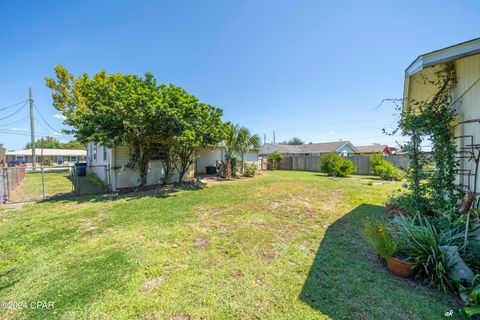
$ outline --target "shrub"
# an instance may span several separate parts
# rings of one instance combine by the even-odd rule
[[[396,167],[391,163],[383,158],[382,154],[378,154],[370,156],[370,164],[372,165],[374,174],[380,176],[381,179],[386,180],[398,181],[403,179],[403,173]]]
[[[472,282],[468,288],[461,293],[467,295],[467,300],[464,307],[463,312],[467,318],[471,318],[476,317],[477,320],[480,313],[480,283],[479,279],[480,275],[476,275]]]
[[[398,249],[409,257],[416,261],[418,271],[426,276],[429,282],[438,284],[439,288],[446,290],[454,287],[455,283],[448,277],[449,265],[447,259],[441,249],[440,246],[461,245],[463,238],[463,234],[458,228],[454,228],[439,230],[425,218],[420,215],[413,217],[403,217],[396,225],[394,232],[394,236]]]
[[[376,253],[382,258],[387,259],[391,257],[396,251],[396,244],[390,232],[383,223],[376,221],[370,221],[366,220],[364,223],[364,234],[373,248]]]
[[[283,159],[283,155],[278,151],[275,151],[270,154],[269,154],[267,158],[268,168],[271,170],[276,170],[278,165],[278,162]]]
[[[244,163],[244,171],[243,175],[246,177],[252,177],[254,176],[257,169],[258,165],[256,162],[250,161],[248,161]]]
[[[335,153],[330,153],[323,156],[322,155],[320,165],[320,170],[325,173],[329,176],[344,177],[349,175],[355,172],[355,167],[353,162]]]

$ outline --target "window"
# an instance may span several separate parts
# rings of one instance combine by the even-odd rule
[[[97,158],[97,146],[95,145],[93,145],[93,158],[96,162]]]
[[[103,149],[103,160],[106,161],[107,161],[107,147],[104,146]]]
[[[78,157],[76,156],[70,156],[69,162],[77,162],[78,161]]]
[[[21,161],[25,161],[25,156],[21,156],[17,155],[16,157],[15,155],[15,160]]]

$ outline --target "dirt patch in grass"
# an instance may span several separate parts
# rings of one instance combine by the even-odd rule
[[[206,247],[210,243],[210,239],[208,238],[197,237],[195,240],[195,247],[198,248]]]
[[[163,276],[158,276],[156,277],[151,278],[147,279],[142,285],[141,284],[140,291],[145,293],[148,292],[149,292],[158,288],[163,284],[165,280]]]

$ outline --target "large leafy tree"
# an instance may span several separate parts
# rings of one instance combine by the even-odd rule
[[[220,141],[223,135],[222,110],[211,105],[204,104],[181,88],[173,85],[158,85],[154,77],[147,72],[144,77],[133,75],[114,74],[108,75],[103,71],[91,78],[86,74],[76,78],[60,65],[55,68],[56,79],[46,79],[47,86],[52,89],[53,104],[66,118],[65,123],[73,128],[67,133],[73,133],[79,142],[86,143],[90,141],[110,147],[126,145],[131,147],[131,167],[138,167],[140,172],[140,186],[146,185],[149,161],[153,155],[158,155],[165,171],[164,182],[168,182],[172,176],[174,167],[179,171],[179,182],[183,181],[185,174],[195,161],[195,156],[199,148]]]
[[[162,85],[161,90],[166,107],[166,117],[168,118],[170,134],[165,138],[170,141],[171,139],[174,163],[179,175],[179,182],[182,182],[185,175],[189,168],[194,164],[198,150],[202,147],[209,145],[215,145],[224,138],[224,127],[221,118],[223,111],[211,105],[199,102],[198,98],[188,93],[180,87],[172,85]]]
[[[303,145],[304,143],[305,142],[301,140],[301,139],[297,137],[294,137],[289,140],[288,140],[287,144],[292,145]]]
[[[61,149],[62,147],[62,143],[57,139],[53,137],[49,136],[47,137],[36,140],[35,147],[37,148],[56,149]],[[30,142],[25,145],[25,149],[31,149],[31,144]]]
[[[85,150],[85,145],[75,140],[71,140],[66,143],[62,143],[57,139],[55,137],[47,136],[48,137],[38,139],[35,144],[36,148],[55,149]],[[25,149],[31,149],[31,143],[28,143],[25,145]]]
[[[66,132],[74,134],[79,142],[84,143],[92,142],[110,147],[121,145],[127,145],[131,147],[131,156],[130,167],[139,167],[140,175],[140,186],[146,185],[149,160],[154,150],[156,136],[154,136],[156,115],[163,107],[160,90],[158,88],[155,78],[150,74],[146,73],[144,77],[134,75],[112,74],[108,75],[102,71],[91,78],[86,74],[76,78],[66,70],[62,65],[55,67],[56,80],[46,77],[47,86],[52,90],[53,106],[66,117],[65,123],[73,128]]]

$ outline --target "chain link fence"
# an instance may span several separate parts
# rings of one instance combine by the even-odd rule
[[[109,187],[91,170],[86,170],[80,171],[74,166],[53,166],[47,167],[39,166],[34,169],[31,167],[15,167],[3,168],[0,177],[0,199],[2,203],[16,203],[36,201],[52,198],[72,197],[84,195],[108,193]],[[96,170],[101,170],[104,168],[98,168]]]

